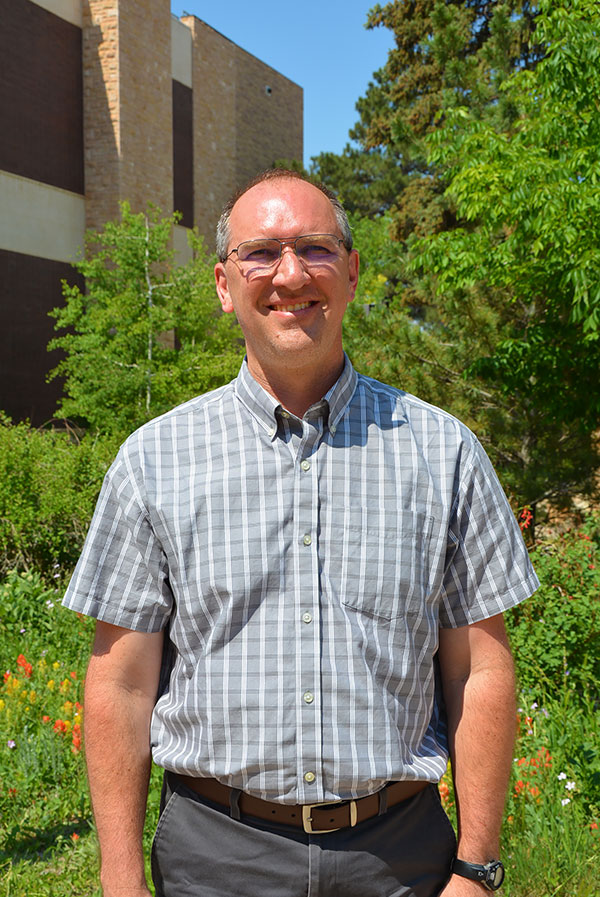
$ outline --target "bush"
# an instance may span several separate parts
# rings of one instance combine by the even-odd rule
[[[591,516],[582,527],[570,531],[551,543],[543,544],[532,553],[531,558],[542,585],[533,596],[506,615],[507,625],[516,663],[521,689],[538,697],[549,694],[560,697],[565,688],[573,689],[580,695],[596,693],[600,670],[600,516]]]
[[[25,571],[35,568],[50,579],[55,564],[70,570],[78,558],[103,478],[117,449],[118,439],[84,437],[76,440],[72,433],[49,430],[38,431],[24,424],[11,424],[7,418],[0,415],[0,576],[13,569]]]

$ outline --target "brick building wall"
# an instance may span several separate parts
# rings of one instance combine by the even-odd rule
[[[45,383],[45,373],[57,363],[47,355],[46,345],[53,332],[48,310],[61,303],[61,277],[75,283],[77,275],[70,266],[83,248],[85,228],[97,229],[118,216],[119,202],[126,199],[136,211],[152,202],[168,214],[175,208],[184,213],[183,225],[198,227],[211,249],[214,244],[214,228],[222,205],[237,187],[279,158],[302,158],[302,89],[193,16],[178,20],[170,14],[170,0],[0,0],[0,339],[0,408],[16,419],[28,417],[37,425],[54,416],[59,385]],[[184,227],[176,228],[173,244],[183,260],[187,251]]]

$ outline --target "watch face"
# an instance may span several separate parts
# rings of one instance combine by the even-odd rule
[[[505,874],[503,865],[499,862],[492,865],[489,871],[489,876],[488,880],[490,885],[493,890],[499,889],[503,882]]]

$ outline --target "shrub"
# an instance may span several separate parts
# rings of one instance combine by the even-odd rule
[[[24,424],[11,424],[7,418],[0,415],[0,576],[12,569],[23,570],[39,569],[49,578],[56,563],[62,568],[71,568],[77,560],[103,478],[117,449],[117,439],[84,437],[76,440],[72,433],[49,430],[38,431]]]
[[[582,527],[570,531],[553,542],[539,546],[532,554],[532,561],[542,584],[536,594],[507,614],[507,626],[514,654],[521,688],[539,697],[550,693],[558,698],[567,686],[581,695],[595,693],[600,675],[600,517],[592,515]]]

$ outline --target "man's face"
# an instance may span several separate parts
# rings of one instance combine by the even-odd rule
[[[354,296],[358,278],[358,255],[355,250],[350,253],[340,243],[337,257],[315,267],[306,267],[295,254],[292,246],[285,246],[279,264],[256,272],[240,263],[235,252],[225,263],[218,263],[215,268],[217,290],[224,312],[235,312],[245,337],[249,368],[260,381],[267,372],[282,372],[310,365],[328,374],[343,363],[342,320],[348,303]],[[328,198],[313,186],[303,181],[283,178],[255,185],[238,200],[231,213],[228,252],[245,241],[263,238],[291,239],[305,234],[331,234],[342,237],[333,210]]]

